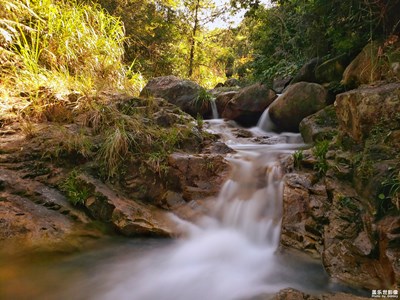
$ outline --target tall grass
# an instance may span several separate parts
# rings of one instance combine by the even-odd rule
[[[124,52],[123,45],[125,37],[124,27],[119,19],[111,16],[95,3],[90,5],[79,3],[75,0],[64,1],[46,0],[0,0],[0,63],[4,63],[0,73],[0,90],[9,90],[9,94],[34,93],[41,87],[50,88],[54,94],[67,94],[74,90],[84,95],[83,100],[96,95],[105,90],[117,90],[128,87],[134,92],[141,87],[142,80],[139,74],[132,74],[131,70],[125,67],[122,62]],[[125,74],[130,73],[129,79]]]

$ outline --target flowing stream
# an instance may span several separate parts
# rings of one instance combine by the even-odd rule
[[[207,122],[210,131],[218,133],[222,139],[237,152],[227,158],[233,167],[230,178],[225,182],[215,202],[212,212],[196,224],[181,222],[188,234],[186,237],[175,241],[165,240],[115,240],[94,250],[80,254],[57,263],[50,269],[38,269],[41,275],[33,280],[40,286],[41,281],[54,282],[53,293],[47,287],[47,294],[37,299],[168,300],[220,300],[249,299],[261,295],[266,299],[283,288],[290,287],[309,292],[325,292],[333,289],[321,265],[297,254],[280,252],[278,249],[282,211],[282,191],[284,174],[280,161],[303,145],[298,134],[270,134],[262,130],[263,126],[250,129],[254,137],[250,138],[237,138],[234,132],[236,128],[221,120],[212,120]],[[38,274],[35,268],[31,273]]]

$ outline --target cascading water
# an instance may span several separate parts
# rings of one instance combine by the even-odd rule
[[[264,131],[269,132],[273,131],[275,130],[275,126],[274,124],[270,118],[269,113],[269,109],[267,108],[263,113],[260,118],[258,122],[257,127]]]
[[[197,225],[189,224],[186,228],[188,234],[186,238],[177,241],[169,247],[151,251],[140,258],[125,256],[98,270],[90,286],[95,287],[84,299],[157,300],[220,300],[247,299],[262,294],[272,294],[286,287],[300,288],[304,290],[314,290],[322,287],[326,288],[327,280],[321,268],[316,271],[314,264],[293,262],[291,266],[287,263],[288,259],[276,254],[279,239],[282,210],[282,184],[283,172],[278,159],[290,153],[301,145],[284,143],[269,145],[262,145],[233,139],[232,132],[224,127],[225,122],[216,120],[210,122],[211,129],[218,131],[224,140],[237,152],[228,159],[233,168],[231,176],[224,184],[218,197],[212,215],[203,218]],[[301,270],[309,272],[310,268],[314,268],[313,272],[308,274],[309,283],[303,281],[305,277]],[[293,135],[279,136],[280,140],[293,140]],[[292,266],[297,264],[299,271]],[[84,290],[87,286],[79,289]]]
[[[226,159],[232,164],[231,176],[222,187],[211,213],[195,224],[179,220],[187,233],[186,237],[174,241],[164,240],[112,240],[98,249],[84,253],[62,261],[44,272],[43,267],[38,266],[42,276],[37,276],[38,268],[27,269],[26,263],[21,267],[25,271],[33,274],[27,276],[29,282],[33,282],[36,289],[41,288],[43,292],[38,291],[38,296],[31,299],[59,299],[144,300],[244,300],[262,295],[263,300],[287,286],[309,292],[325,292],[331,289],[329,281],[321,265],[297,255],[287,254],[277,251],[279,240],[282,211],[282,189],[284,172],[280,163],[282,159],[303,145],[299,135],[287,133],[279,135],[262,131],[259,127],[250,129],[255,138],[237,138],[234,132],[238,129],[222,120],[212,120],[205,123],[209,130],[220,135],[223,141],[237,151]],[[10,283],[20,286],[22,278],[18,278],[18,282]]]
[[[219,117],[219,116],[218,112],[215,98],[213,98],[212,100],[211,98],[210,104],[212,112],[212,118],[214,119],[218,119]]]

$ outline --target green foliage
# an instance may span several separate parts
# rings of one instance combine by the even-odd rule
[[[81,183],[78,178],[78,171],[74,170],[69,175],[64,182],[60,185],[61,190],[65,192],[69,201],[74,205],[77,206],[81,205],[80,206],[84,205],[85,201],[89,198],[92,193],[91,193],[90,189]]]
[[[313,153],[317,160],[316,164],[315,164],[314,168],[318,173],[321,176],[325,175],[329,167],[326,159],[326,155],[329,149],[329,141],[327,140],[320,140],[322,141],[317,141],[313,149]]]
[[[277,76],[285,76],[293,74],[301,64],[315,57],[331,58],[344,53],[348,55],[356,54],[371,40],[383,39],[391,34],[399,31],[398,18],[394,12],[400,10],[400,0],[386,2],[382,1],[370,1],[354,0],[346,1],[336,0],[332,1],[318,0],[285,0],[283,1],[274,1],[275,5],[268,8],[253,5],[253,9],[247,15],[242,25],[249,28],[249,37],[254,49],[254,62],[253,66],[257,77],[264,80],[269,81]],[[236,1],[248,6],[248,0]]]
[[[98,154],[97,158],[100,163],[104,164],[108,172],[108,176],[111,177],[116,175],[123,161],[128,153],[130,148],[136,143],[135,138],[132,133],[126,130],[126,123],[119,121],[117,121],[112,128],[108,129],[104,134],[104,139]]]
[[[116,90],[126,86],[129,91],[140,87],[140,78],[124,67],[122,60],[124,53],[124,28],[121,22],[108,14],[97,5],[87,5],[81,4],[76,1],[30,0],[25,2],[16,0],[1,0],[0,5],[0,39],[4,41],[0,48],[0,63],[7,62],[7,67],[0,70],[0,89],[9,91],[3,99],[11,103],[16,100],[12,97],[22,91],[36,101],[27,101],[20,105],[32,111],[40,112],[47,109],[47,104],[48,93],[43,93],[43,88],[51,90],[54,95],[61,95],[61,97],[52,97],[53,104],[67,103],[64,96],[77,91],[82,95],[74,105],[76,109],[84,107],[89,98],[96,97],[101,91],[110,89]],[[126,77],[126,72],[130,73],[130,78]]]
[[[351,210],[352,211],[358,211],[358,206],[354,203],[354,199],[351,197],[344,196],[340,196],[339,199],[339,205],[343,208],[347,208]]]
[[[303,152],[303,150],[296,150],[293,154],[294,163],[294,167],[297,169],[300,169],[301,167],[301,163],[304,157]]]
[[[385,202],[390,202],[395,206],[397,210],[400,210],[400,171],[397,170],[399,169],[392,168],[391,167],[389,176],[381,183],[381,191],[378,195],[378,199],[381,204],[381,208],[383,206]]]
[[[214,100],[213,97],[206,89],[202,88],[201,88],[197,96],[193,101],[193,106],[197,108],[199,110],[206,109],[210,107],[210,102]]]
[[[197,128],[199,131],[200,132],[202,132],[204,123],[203,117],[199,114],[197,114],[196,120],[196,124]]]

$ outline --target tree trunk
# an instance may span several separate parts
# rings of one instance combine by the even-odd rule
[[[189,78],[192,76],[193,72],[193,68],[196,43],[196,40],[195,40],[199,24],[198,14],[200,7],[200,0],[197,0],[196,3],[194,14],[194,23],[192,33],[191,46],[190,50],[189,65],[188,76]]]

